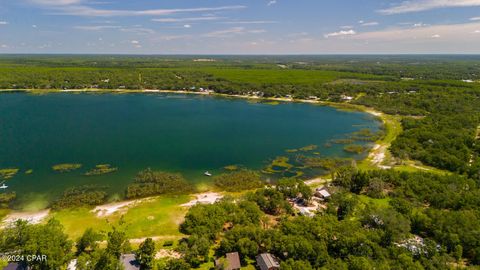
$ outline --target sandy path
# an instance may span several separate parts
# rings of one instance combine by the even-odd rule
[[[188,207],[195,206],[193,205],[200,204],[212,204],[219,200],[219,199],[223,198],[223,195],[213,192],[206,192],[208,193],[204,193],[196,194],[195,197],[197,198],[187,203],[181,205],[181,206]]]
[[[7,225],[13,223],[18,220],[24,220],[32,224],[37,224],[44,220],[44,219],[48,217],[50,210],[49,209],[45,210],[36,212],[14,212],[7,215],[2,221],[3,225]]]
[[[113,214],[119,212],[126,212],[129,208],[152,199],[153,198],[147,198],[143,199],[139,199],[137,200],[125,201],[119,202],[96,206],[91,212],[96,213],[97,217],[105,217]]]

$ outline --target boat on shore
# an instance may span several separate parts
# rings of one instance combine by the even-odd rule
[[[207,171],[203,174],[206,176],[210,177],[213,175],[208,171]]]

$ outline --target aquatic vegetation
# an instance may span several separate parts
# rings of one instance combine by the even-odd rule
[[[31,169],[29,169],[25,171],[25,174],[28,175],[33,173],[33,170]]]
[[[318,146],[316,145],[307,145],[309,146],[302,147],[298,150],[305,152],[312,151],[318,148]]]
[[[100,165],[96,165],[95,168],[92,169],[85,173],[86,176],[93,176],[106,174],[114,172],[118,170],[118,168],[114,167],[113,167],[109,164],[98,164]]]
[[[365,128],[358,131],[352,133],[351,138],[351,139],[355,140],[364,141],[375,141],[382,136],[382,132],[378,132],[376,133],[372,131],[372,130],[368,128]]]
[[[352,139],[335,139],[330,141],[333,143],[338,144],[351,144],[355,141]]]
[[[215,186],[223,190],[231,192],[236,192],[244,190],[248,190],[258,188],[263,186],[264,184],[260,177],[258,173],[254,171],[244,169],[239,171],[228,173],[223,174],[214,177],[214,182]]]
[[[350,159],[330,158],[311,157],[307,157],[303,156],[301,161],[306,167],[311,168],[320,168],[325,170],[329,170],[329,171],[341,166],[344,165],[350,161]]]
[[[59,164],[52,166],[52,170],[62,173],[69,172],[76,170],[82,167],[82,164],[69,163],[65,163],[63,164]]]
[[[266,102],[262,102],[262,104],[271,105],[273,106],[278,105],[281,103],[277,101],[268,101]]]
[[[16,193],[14,192],[10,192],[8,193],[0,193],[0,208],[7,208],[9,203],[15,199],[16,197]]]
[[[107,193],[103,190],[107,187],[103,187],[94,185],[84,185],[86,186],[75,187],[69,188],[65,190],[61,198],[55,201],[51,205],[52,209],[56,210],[68,208],[73,208],[87,206],[93,206],[102,204],[106,202],[107,198]]]
[[[168,194],[187,194],[194,191],[194,187],[189,183],[185,179],[181,174],[170,173],[166,172],[158,171],[154,171],[149,168],[138,173],[135,177],[134,182],[127,187],[126,194],[126,198],[135,198],[146,197],[155,195]]]
[[[278,173],[289,170],[290,169],[294,166],[293,165],[289,163],[289,157],[283,156],[279,156],[281,157],[276,157],[263,171],[264,173],[271,174]]]
[[[5,180],[13,178],[18,172],[20,170],[17,168],[6,168],[4,169],[0,169],[0,179],[1,179]]]
[[[239,169],[239,166],[237,165],[227,165],[229,166],[225,166],[224,169],[228,171],[235,171]]]
[[[298,149],[289,149],[285,150],[287,153],[294,153],[298,152]]]
[[[362,153],[367,149],[366,147],[361,145],[355,144],[351,144],[344,147],[344,151],[351,153],[361,154]]]

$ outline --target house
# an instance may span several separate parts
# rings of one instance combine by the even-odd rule
[[[350,101],[353,100],[353,97],[345,95],[341,95],[341,99],[346,101]]]
[[[280,264],[278,260],[271,254],[267,253],[265,253],[258,255],[256,258],[257,265],[260,269],[261,270],[275,270],[280,269]]]
[[[136,259],[135,254],[122,254],[120,258],[121,264],[123,265],[124,269],[125,270],[140,270],[140,265]]]
[[[238,252],[233,252],[231,253],[227,253],[225,258],[224,259],[222,258],[215,260],[215,265],[216,269],[229,270],[240,270],[241,266],[239,254]]]
[[[319,198],[324,199],[328,199],[332,196],[331,195],[325,188],[317,188],[315,193],[314,195]]]

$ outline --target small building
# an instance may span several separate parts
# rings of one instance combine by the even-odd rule
[[[341,94],[341,99],[347,101],[352,101],[353,99],[353,97],[352,96],[342,95]]]
[[[216,269],[227,270],[240,270],[241,266],[239,254],[238,252],[234,252],[230,253],[227,253],[225,258],[222,258],[215,260],[215,265]]]
[[[331,195],[325,188],[318,188],[320,189],[316,189],[316,191],[314,195],[319,198],[324,199],[328,199],[332,196]]]
[[[122,254],[120,258],[120,260],[124,270],[140,270],[140,265],[136,259],[136,258],[135,254]]]
[[[272,254],[268,253],[264,253],[259,255],[256,257],[257,266],[261,269],[259,270],[276,270],[280,269],[280,264],[279,262]]]

